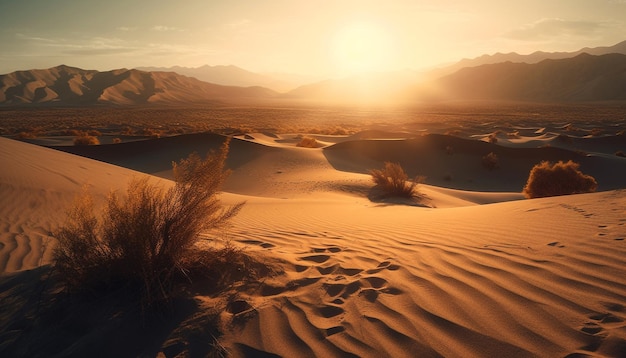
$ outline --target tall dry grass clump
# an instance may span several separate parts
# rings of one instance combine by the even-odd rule
[[[547,161],[544,161],[534,166],[531,170],[526,184],[523,191],[527,198],[535,198],[564,195],[595,192],[598,185],[594,177],[582,173],[579,169],[579,164],[570,160],[567,162],[560,161],[553,164]]]
[[[423,181],[424,177],[417,177],[412,181],[408,181],[408,177],[403,168],[398,163],[384,162],[384,169],[374,169],[369,172],[374,182],[381,190],[385,196],[391,196],[411,198],[421,196],[417,190],[417,185]]]
[[[229,144],[227,140],[219,152],[212,152],[204,159],[195,153],[178,163],[173,163],[175,184],[167,189],[149,182],[147,177],[133,180],[129,183],[124,200],[115,192],[110,195],[106,206],[99,217],[95,214],[93,200],[87,193],[83,194],[69,212],[67,222],[55,234],[59,244],[54,255],[54,262],[60,278],[70,290],[95,290],[121,287],[138,288],[143,303],[149,305],[169,298],[173,288],[174,278],[178,275],[184,276],[189,267],[197,264],[188,257],[206,258],[193,252],[201,231],[222,227],[241,209],[243,203],[226,208],[219,201],[217,194],[228,173],[224,168]]]

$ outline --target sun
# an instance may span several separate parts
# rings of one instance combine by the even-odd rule
[[[344,75],[389,70],[390,61],[392,57],[392,39],[383,27],[370,23],[354,23],[340,29],[335,35],[332,42],[332,52],[335,65],[339,73]]]

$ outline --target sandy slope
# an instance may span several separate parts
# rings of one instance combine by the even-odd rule
[[[622,356],[626,350],[626,274],[626,192],[622,190],[545,199],[498,202],[521,197],[517,194],[483,193],[424,187],[430,208],[369,201],[366,196],[370,185],[365,174],[337,171],[320,149],[297,148],[268,137],[254,136],[232,153],[240,157],[223,199],[227,204],[247,200],[228,235],[251,254],[278,259],[285,273],[239,289],[238,298],[251,304],[251,309],[228,309],[221,314],[222,344],[235,356],[333,357],[498,356],[514,357],[537,356]],[[136,172],[72,155],[0,138],[0,164],[9,170],[0,173],[0,237],[3,272],[32,268],[49,260],[49,249],[42,250],[44,239],[62,217],[62,210],[86,181],[99,196],[121,186]],[[85,346],[98,339],[112,340],[116,338],[79,334],[75,340]],[[193,331],[197,322],[190,319],[179,324]],[[197,296],[198,302],[212,302],[209,297]]]
[[[51,231],[64,220],[67,208],[85,185],[97,198],[104,199],[111,190],[124,190],[129,179],[135,176],[146,175],[131,170],[92,160],[0,137],[0,175],[0,272],[11,271],[34,268],[49,260],[54,241],[51,237]],[[155,182],[162,180],[154,177]]]

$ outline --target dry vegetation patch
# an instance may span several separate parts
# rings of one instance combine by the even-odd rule
[[[74,145],[99,145],[100,143],[99,139],[97,137],[90,135],[81,135],[74,138]]]
[[[491,152],[486,155],[482,157],[482,166],[491,171],[492,170],[499,168],[499,161],[498,157],[495,153]]]
[[[597,188],[597,183],[594,177],[582,173],[579,169],[579,164],[571,161],[566,162],[560,161],[554,164],[546,161],[536,165],[531,169],[528,180],[523,190],[527,198],[535,198],[564,195],[594,192]]]
[[[308,136],[303,136],[300,141],[296,144],[299,147],[312,148],[316,148],[320,146],[316,139],[314,137]]]
[[[381,190],[384,196],[393,197],[397,197],[412,198],[421,196],[417,189],[418,184],[423,182],[424,178],[419,176],[410,181],[409,182],[408,177],[401,165],[397,163],[385,162],[383,168],[370,170],[370,174],[374,182]]]
[[[241,208],[243,203],[227,208],[223,207],[217,197],[218,192],[228,173],[223,169],[228,149],[227,140],[219,152],[210,154],[203,160],[196,153],[174,165],[175,185],[168,189],[153,184],[146,178],[132,180],[123,199],[116,193],[112,193],[104,210],[98,216],[95,212],[92,198],[85,192],[69,212],[67,222],[56,231],[55,235],[59,242],[54,258],[54,266],[66,288],[72,291],[91,291],[95,293],[121,287],[138,290],[142,304],[148,307],[156,303],[167,301],[171,296],[177,279],[188,276],[193,269],[198,267],[209,268],[221,254],[209,251],[197,252],[200,231],[223,227]]]

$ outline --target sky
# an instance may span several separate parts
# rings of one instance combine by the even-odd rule
[[[626,0],[439,0],[435,1],[417,0],[262,0],[149,0],[0,0],[0,74],[36,68],[47,68],[62,64],[88,69],[105,70],[150,66],[167,67],[173,66],[198,67],[204,65],[234,65],[257,73],[287,73],[332,78],[373,71],[422,70],[486,54],[514,52],[526,54],[536,51],[574,51],[584,47],[610,46],[626,40]]]

